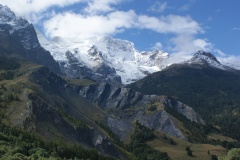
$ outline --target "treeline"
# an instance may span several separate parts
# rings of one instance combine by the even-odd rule
[[[146,142],[155,138],[155,136],[152,130],[142,125],[138,122],[136,122],[136,125],[135,130],[132,136],[131,137],[131,141],[129,145],[128,146],[128,150],[134,154],[139,160],[169,160],[168,154],[164,152],[162,152],[155,150],[146,143]]]
[[[60,141],[56,142],[44,141],[40,138],[34,134],[29,132],[25,131],[12,127],[7,126],[3,124],[0,124],[0,159],[29,159],[33,160],[42,159],[50,159],[54,160],[69,159],[78,159],[101,160],[114,160],[111,158],[109,158],[100,154],[95,150],[86,149],[78,145],[71,145],[64,143],[66,142]]]
[[[220,145],[229,150],[235,148],[240,148],[240,142],[238,141],[234,141],[230,142],[228,141],[214,140],[209,140],[209,144],[210,143],[214,145]]]

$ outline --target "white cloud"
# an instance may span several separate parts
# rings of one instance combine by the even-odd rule
[[[228,56],[221,56],[216,58],[223,64],[234,68],[240,70],[240,64],[239,66],[240,62],[240,56],[235,56],[232,55]]]
[[[156,49],[161,50],[163,49],[163,46],[161,42],[156,42],[152,48],[152,49]]]
[[[212,43],[205,39],[200,39],[195,37],[195,35],[187,34],[180,34],[170,40],[170,47],[168,48],[170,53],[172,53],[170,58],[167,63],[170,64],[175,63],[179,63],[189,59],[193,56],[194,52],[195,53],[199,50],[203,50],[211,52],[213,52],[215,51]]]
[[[70,12],[63,13],[55,15],[44,23],[44,28],[49,37],[58,36],[71,37],[75,36],[82,37],[97,35],[112,35],[131,28],[146,29],[152,30],[156,32],[162,33],[183,34],[195,34],[203,32],[199,24],[188,16],[179,16],[175,15],[163,16],[159,18],[146,16],[147,15],[138,15],[132,10],[128,11],[113,11],[107,14],[93,15],[88,15],[77,14]]]
[[[137,27],[144,29],[148,29],[153,30],[160,33],[165,33],[184,34],[193,34],[202,33],[203,31],[201,27],[197,22],[193,20],[188,16],[183,16],[173,15],[163,16],[159,18],[154,17],[150,17],[146,15],[142,15],[138,17],[138,22]]]
[[[218,55],[216,56],[222,57],[226,57],[227,55],[219,49],[213,49],[213,51]]]
[[[113,5],[119,4],[122,0],[91,0],[88,4],[88,6],[84,9],[86,13],[91,14],[95,14],[104,13],[115,10],[115,8],[113,8]]]
[[[178,51],[180,52],[175,52],[171,53],[170,57],[166,60],[166,64],[169,65],[173,64],[174,63],[180,63],[191,58],[193,54],[194,53],[189,53],[182,51]]]
[[[6,5],[12,9],[17,15],[24,16],[29,16],[29,14],[34,14],[45,11],[51,7],[54,6],[58,6],[62,7],[73,4],[78,2],[82,2],[87,0],[0,0],[0,3],[4,5]]]
[[[68,6],[77,3],[86,3],[87,0],[0,0],[0,2],[2,5],[6,5],[13,11],[14,11],[17,16],[20,16],[28,20],[30,23],[37,24],[43,19],[45,18],[46,19],[55,14],[55,12],[54,10],[50,10],[50,8],[55,6],[62,7]]]
[[[69,12],[62,14],[58,14],[54,16],[50,19],[44,23],[44,28],[46,32],[47,35],[51,37],[55,36],[59,36],[75,38],[78,37],[82,38],[97,35],[109,35],[117,33],[122,31],[125,29],[133,27],[134,23],[134,20],[136,16],[135,12],[130,10],[131,11],[126,12],[116,11],[117,12],[112,12],[105,16],[100,15],[100,16],[95,15],[91,16],[86,16]]]
[[[151,6],[150,7],[148,10],[154,12],[164,12],[167,8],[167,2],[161,3],[157,1]]]
[[[19,15],[25,16],[30,22],[35,24],[42,25],[37,23],[44,19],[43,26],[48,36],[64,36],[69,37],[78,36],[89,36],[96,35],[115,34],[125,30],[125,29],[132,28],[145,29],[152,30],[159,33],[187,34],[196,34],[202,32],[201,26],[195,21],[188,16],[171,15],[159,17],[152,17],[145,15],[137,15],[134,10],[126,11],[119,11],[112,6],[114,6],[126,0],[123,0],[54,0],[0,0],[1,4],[7,5],[15,12]],[[62,7],[73,4],[76,3],[84,3],[88,5],[82,10],[81,14],[77,14],[72,12],[68,12],[56,14],[53,9],[48,9],[54,6],[58,6]],[[167,2],[160,4],[156,2],[154,5],[160,7],[160,10],[164,10],[167,5]]]
[[[203,50],[210,51],[213,49],[213,45],[205,39],[198,39],[193,35],[179,35],[171,39],[172,45],[173,43],[173,47],[171,48],[173,52],[180,52],[193,53],[199,50]]]
[[[167,60],[166,64],[178,63],[182,62],[191,58],[195,52],[196,53],[199,49],[200,50],[208,51],[215,55],[218,60],[223,64],[240,70],[240,56],[228,55],[223,52],[219,49],[216,49],[213,44],[206,39],[199,39],[197,38],[193,35],[179,35],[171,39],[171,43],[172,43],[171,47],[169,48],[171,51],[171,57]]]

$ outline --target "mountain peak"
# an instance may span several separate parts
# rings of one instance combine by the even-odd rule
[[[26,20],[20,17],[16,16],[14,12],[7,6],[4,6],[0,4],[0,18],[1,30],[8,30],[11,35],[15,30],[19,30],[25,28],[29,26],[31,26],[31,24]],[[32,26],[33,28],[33,25]]]
[[[191,60],[194,61],[198,60],[210,62],[211,61],[215,62],[220,64],[220,63],[214,55],[209,52],[203,51],[201,50],[196,52]]]
[[[11,21],[15,19],[16,17],[14,13],[15,12],[12,12],[8,6],[4,6],[0,4],[0,23],[3,23]]]
[[[228,70],[230,68],[228,67],[227,67],[221,64],[214,55],[209,52],[204,51],[200,50],[199,52],[198,50],[190,60],[184,62],[184,63],[191,64],[198,64],[206,66],[208,66],[224,70]]]

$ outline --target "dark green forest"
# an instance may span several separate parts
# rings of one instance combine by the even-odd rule
[[[0,124],[0,159],[4,160],[9,159],[15,160],[26,159],[32,160],[45,159],[57,160],[64,159],[85,159],[98,160],[96,159],[103,160],[110,160],[112,159],[99,154],[96,150],[85,149],[79,145],[67,144],[66,142],[62,141],[55,142],[42,140],[41,138],[32,133],[13,127],[7,126],[3,124]]]

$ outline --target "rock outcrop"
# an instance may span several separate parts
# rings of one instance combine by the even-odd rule
[[[205,122],[200,115],[196,113],[193,109],[185,104],[184,104],[181,102],[175,100],[171,98],[164,98],[160,100],[166,107],[170,107],[175,110],[179,113],[184,116],[191,121],[194,122],[205,125]]]
[[[184,140],[186,140],[186,138],[183,134],[175,125],[172,120],[171,117],[166,111],[162,110],[163,111],[158,111],[151,114],[144,114],[140,112],[137,115],[135,119],[140,123],[145,126],[149,128],[153,129],[157,131],[160,131],[171,136]]]
[[[75,86],[74,89],[80,95],[94,103],[98,104],[101,108],[106,109],[111,109],[109,108],[115,109],[119,109],[123,110],[132,107],[130,106],[135,106],[148,103],[150,102],[151,97],[155,97],[153,96],[143,95],[142,93],[138,92],[136,92],[128,88],[115,87],[107,83],[101,83],[96,85],[82,86]]]
[[[58,64],[53,58],[49,52],[47,51],[40,45],[34,26],[24,19],[21,18],[16,16],[7,6],[2,6],[0,3],[0,46],[1,50],[0,51],[0,55],[4,55],[21,57],[30,60],[34,63],[35,63],[46,66],[51,69],[51,70],[57,74],[62,74],[62,73]]]
[[[175,125],[172,120],[171,116],[163,110],[154,112],[149,114],[145,114],[146,109],[149,104],[155,102],[156,100],[166,107],[170,107],[184,116],[188,119],[197,123],[205,124],[202,118],[190,107],[169,97],[158,97],[154,95],[145,95],[141,93],[128,88],[123,88],[110,85],[106,83],[102,83],[98,84],[85,86],[68,86],[73,88],[80,95],[99,106],[114,117],[108,118],[108,127],[110,127],[112,131],[122,139],[127,139],[126,135],[128,135],[133,131],[134,127],[131,122],[138,121],[145,126],[152,129],[160,131],[172,136],[182,139],[187,139]]]

